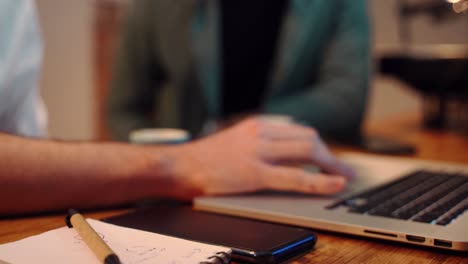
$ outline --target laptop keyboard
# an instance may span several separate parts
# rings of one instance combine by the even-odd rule
[[[463,214],[468,208],[468,175],[464,175],[460,173],[436,172],[421,170],[412,173],[399,179],[381,186],[362,192],[342,200],[327,207],[329,209],[335,208],[339,206],[344,206],[348,207],[348,211],[353,213],[373,215],[434,224],[441,225],[448,225],[459,216]]]

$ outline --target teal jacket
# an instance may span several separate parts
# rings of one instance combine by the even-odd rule
[[[109,127],[115,139],[126,140],[129,132],[134,129],[146,127],[173,127],[187,129],[194,135],[198,135],[208,120],[217,120],[221,112],[221,64],[219,9],[217,0],[196,1],[192,0],[136,0],[131,7],[124,27],[114,67],[108,107]],[[264,113],[276,113],[292,115],[297,121],[314,127],[323,135],[331,137],[343,137],[356,134],[359,130],[365,109],[369,82],[369,64],[370,60],[369,29],[366,2],[362,0],[291,0],[279,33],[279,42],[270,79],[261,108]]]

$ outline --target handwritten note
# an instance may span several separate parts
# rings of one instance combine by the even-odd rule
[[[159,263],[174,264],[197,263],[205,261],[209,261],[209,257],[214,255],[218,252],[225,252],[230,253],[230,249],[223,247],[200,243],[133,229],[118,226],[91,219],[86,219],[103,239],[114,251],[124,264],[140,264]],[[99,262],[93,253],[77,233],[76,230],[67,227],[63,227],[42,234],[7,244],[0,245],[0,264],[2,260],[12,264],[40,263],[66,263],[71,264],[94,263],[99,264]]]

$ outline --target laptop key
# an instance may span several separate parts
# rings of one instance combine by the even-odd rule
[[[468,177],[457,173],[435,172],[420,170],[391,182],[351,196],[347,198],[337,201],[325,208],[332,209],[342,206],[348,207],[348,212],[395,218],[399,219],[430,223],[436,223],[440,225],[445,225],[450,223],[457,217],[466,211],[466,205],[460,206],[460,202],[464,200],[468,195]]]
[[[399,219],[430,223],[436,223],[440,225],[446,225],[463,213],[466,209],[465,204],[463,207],[457,206],[468,194],[468,177],[457,173],[435,172],[421,170],[412,173],[407,176],[391,182],[357,194],[345,199],[337,201],[326,208],[331,209],[341,206],[349,207],[347,212],[395,218]]]
[[[446,225],[450,223],[465,212],[467,209],[468,211],[468,198],[465,198],[465,200],[455,208],[447,213],[438,220],[436,224],[439,225]]]
[[[445,196],[449,192],[461,184],[468,181],[468,177],[457,176],[459,177],[453,177],[435,188],[418,197],[412,201],[400,208],[394,211],[391,215],[396,218],[403,219],[409,219],[433,204]]]
[[[396,211],[409,203],[422,195],[430,191],[435,187],[439,185],[445,181],[447,177],[440,176],[435,177],[428,177],[419,184],[413,185],[408,188],[397,195],[386,201],[384,201],[368,211],[367,213],[371,215],[385,216],[390,217],[396,217],[392,213]]]
[[[466,197],[466,198],[455,206],[450,210],[443,215],[438,219],[437,224],[443,224],[443,222],[450,222],[453,220],[454,220],[465,212],[468,208],[468,197]]]
[[[378,206],[383,202],[390,199],[403,191],[408,189],[417,184],[423,182],[429,178],[430,178],[426,173],[422,171],[418,171],[396,181],[383,185],[362,193],[355,195],[348,199],[343,202],[343,204],[350,207],[349,212],[358,213],[365,213],[374,208]],[[353,201],[357,199],[362,199],[366,200],[366,203],[361,203],[358,205]]]
[[[451,210],[453,208],[457,206],[458,204],[463,202],[468,196],[468,181],[448,194],[435,204],[413,219],[414,221],[421,222],[431,223],[435,221],[440,217]]]

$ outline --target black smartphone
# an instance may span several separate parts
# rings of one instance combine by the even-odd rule
[[[415,154],[417,150],[415,146],[407,143],[403,142],[390,138],[380,136],[370,135],[359,135],[353,137],[347,138],[342,140],[341,143],[349,144],[353,146],[361,149],[368,152],[380,154],[395,155],[411,155]]]
[[[317,237],[312,231],[307,229],[249,219],[204,212],[193,210],[189,205],[172,205],[168,206],[160,206],[138,210],[127,214],[103,219],[103,221],[121,226],[133,228],[181,238],[201,242],[225,246],[232,248],[232,260],[241,263],[280,263],[311,250],[317,241]]]
[[[382,154],[397,155],[410,155],[415,154],[416,148],[412,145],[387,138],[383,137],[375,136],[366,136],[361,138],[360,145],[363,149],[370,152]]]

